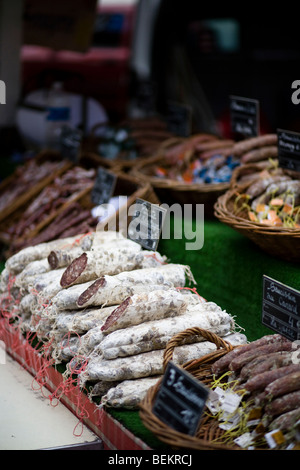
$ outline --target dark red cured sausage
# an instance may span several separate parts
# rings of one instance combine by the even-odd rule
[[[279,378],[268,385],[265,390],[268,396],[275,397],[283,395],[300,389],[300,367],[298,363],[298,371],[292,372]]]
[[[275,146],[267,146],[252,150],[242,155],[241,160],[242,163],[246,163],[255,162],[268,159],[269,158],[276,158],[278,155],[278,150],[277,146],[273,145]]]
[[[132,301],[130,297],[128,297],[111,313],[104,324],[101,328],[102,331],[104,331],[108,329],[123,313],[126,309],[131,302],[132,304]]]
[[[298,390],[277,398],[267,405],[266,404],[265,410],[268,415],[275,416],[291,411],[299,407],[300,401],[300,390]]]
[[[91,284],[79,297],[77,301],[77,306],[81,307],[91,299],[97,292],[99,288],[105,286],[106,282],[105,278],[101,277]]]
[[[84,253],[70,263],[72,264],[67,267],[62,276],[60,282],[61,286],[64,287],[70,286],[80,275],[84,270],[86,268],[87,262],[87,255],[88,254]]]
[[[296,423],[300,418],[300,407],[297,408],[288,412],[284,413],[276,418],[274,420],[270,425],[270,430],[278,429],[291,431],[291,430]]]
[[[278,140],[277,135],[278,134],[265,134],[265,135],[249,138],[242,141],[236,143],[233,148],[233,151],[235,155],[241,155],[251,150],[252,149],[269,145],[276,145]]]
[[[291,364],[291,365],[271,370],[258,374],[246,382],[244,386],[247,390],[252,392],[263,389],[271,384],[278,379],[279,379],[294,372],[300,371],[300,364]]]
[[[229,365],[229,369],[233,371],[238,371],[250,361],[261,355],[269,354],[270,353],[280,351],[292,351],[292,341],[279,341],[274,343],[259,347],[254,350],[247,351],[232,360]]]
[[[272,353],[268,355],[263,355],[256,358],[251,361],[242,368],[240,372],[240,379],[245,380],[249,380],[250,378],[274,368],[282,367],[288,365],[292,362],[292,357],[291,352],[285,352],[279,351],[281,352]]]
[[[217,374],[227,369],[231,361],[231,360],[247,351],[252,351],[258,347],[280,341],[287,341],[284,337],[278,334],[272,335],[266,335],[259,339],[245,345],[239,346],[230,352],[223,356],[212,365],[212,372]]]

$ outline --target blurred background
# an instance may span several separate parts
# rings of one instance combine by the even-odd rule
[[[191,119],[190,132],[215,132],[225,137],[230,135],[229,111],[229,95],[236,95],[259,100],[261,112],[261,132],[274,132],[278,128],[300,131],[298,107],[291,100],[293,82],[297,80],[300,52],[296,14],[287,6],[279,12],[274,6],[263,13],[259,5],[233,7],[227,4],[221,6],[196,0],[74,0],[48,2],[35,0],[0,0],[0,78],[6,85],[5,104],[0,105],[1,154],[5,155],[25,149],[42,148],[46,145],[46,113],[54,83],[60,82],[60,90],[71,102],[71,116],[69,123],[72,129],[78,129],[84,137],[96,131],[102,133],[106,125],[117,125],[127,119],[145,116],[168,116],[170,104],[175,103],[187,110]]]

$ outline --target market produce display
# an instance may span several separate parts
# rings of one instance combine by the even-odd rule
[[[0,197],[0,210],[3,211],[9,204],[15,200],[15,198],[27,191],[32,187],[39,181],[49,174],[58,165],[57,162],[46,162],[42,165],[38,165],[34,160],[30,160],[25,173],[21,167],[17,168],[14,176],[16,177],[14,186],[2,191]]]
[[[278,157],[278,145],[277,147],[278,139],[277,134],[265,134],[262,135],[245,139],[234,144],[232,150],[233,155],[239,158],[242,164],[258,162]]]
[[[250,173],[245,177],[240,179],[239,183],[241,184],[252,177],[252,181],[243,192],[238,193],[235,202],[235,208],[234,212],[237,216],[243,209],[247,208],[249,220],[270,226],[299,228],[300,212],[300,179],[291,176],[282,169],[276,165],[275,167],[256,172]]]
[[[136,409],[147,390],[163,373],[163,355],[165,346],[174,334],[179,332],[188,325],[205,328],[225,338],[234,345],[244,344],[247,340],[245,335],[239,332],[233,317],[216,304],[205,300],[193,288],[186,286],[196,283],[188,266],[167,262],[166,258],[158,252],[153,252],[142,249],[141,245],[126,238],[118,232],[105,231],[84,234],[43,243],[25,248],[8,259],[0,278],[1,310],[2,317],[6,318],[30,340],[37,341],[49,365],[65,364],[64,381],[76,374],[78,386],[87,392],[91,400],[99,399],[101,405]],[[217,347],[201,337],[196,336],[175,350],[175,361],[180,364],[213,351]],[[136,391],[132,396],[132,387]]]
[[[158,163],[152,165],[152,177],[161,178],[184,182],[188,184],[197,183],[222,183],[230,181],[232,170],[240,164],[239,159],[233,157],[232,150],[234,141],[229,139],[222,139],[215,135],[202,133],[183,139],[178,139],[173,142],[165,142],[164,147],[160,150]]]
[[[231,227],[250,239],[264,251],[269,254],[278,258],[294,262],[299,262],[300,234],[299,225],[300,201],[299,196],[300,192],[299,173],[280,167],[277,159],[249,164],[241,165],[234,173],[230,188],[224,194],[220,195],[214,205],[214,215],[222,222]]]
[[[222,439],[229,443],[236,444],[242,448],[258,448],[297,449],[299,444],[300,396],[300,365],[297,350],[293,342],[278,334],[264,336],[257,340],[233,349],[213,364],[210,370],[214,376],[211,387],[213,391],[207,404],[209,410],[219,422],[224,432]],[[231,406],[226,408],[226,402],[231,402]]]
[[[70,164],[64,161],[60,161],[55,158],[51,158],[51,154],[47,160],[47,154],[45,155],[42,153],[39,157],[28,160],[24,165],[18,166],[12,175],[11,175],[1,182],[0,187],[0,222],[6,221],[7,217],[12,217],[18,209],[22,208],[24,204],[31,200],[45,185],[50,183],[56,176],[58,176],[70,166]]]
[[[115,127],[109,126],[103,130],[100,126],[101,133],[97,137],[97,125],[90,136],[84,144],[84,149],[95,151],[102,157],[110,162],[118,162],[126,166],[132,164],[141,158],[146,158],[153,155],[164,141],[174,136],[174,134],[168,130],[168,126],[165,120],[156,115],[143,118],[128,118]]]
[[[97,219],[92,216],[90,211],[85,209],[76,201],[79,195],[92,188],[95,181],[96,173],[96,169],[91,169],[87,170],[78,166],[74,166],[63,174],[55,178],[53,182],[45,187],[32,201],[24,211],[22,215],[13,224],[8,227],[6,232],[11,241],[11,250],[16,251],[26,246],[50,240],[59,236],[63,238],[71,234],[72,230],[76,227],[74,234],[86,231],[95,227],[97,223]]]

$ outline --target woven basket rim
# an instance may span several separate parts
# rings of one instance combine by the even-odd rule
[[[261,234],[288,235],[286,236],[300,237],[300,228],[269,226],[253,221],[247,220],[246,218],[237,216],[233,212],[228,209],[228,203],[231,198],[236,194],[236,189],[230,189],[220,196],[218,198],[214,206],[214,212],[216,217],[223,222],[232,225],[238,226],[238,227],[254,231]]]

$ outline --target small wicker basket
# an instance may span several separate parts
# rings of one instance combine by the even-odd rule
[[[142,421],[147,428],[159,439],[172,448],[183,449],[206,450],[242,450],[236,445],[229,445],[221,441],[224,432],[219,426],[217,420],[205,414],[201,418],[197,433],[193,436],[182,433],[172,428],[158,418],[152,411],[156,396],[159,390],[162,380],[161,378],[154,386],[149,389],[145,397],[141,403],[139,413]],[[196,360],[190,361],[180,366],[205,385],[209,387],[212,381],[211,366],[218,359],[233,349],[239,346],[233,346],[212,332],[196,327],[187,329],[173,337],[167,344],[164,354],[164,371],[169,361],[172,360],[174,348],[182,344],[188,337],[195,336],[200,336],[216,345],[216,350]]]
[[[253,221],[249,220],[247,209],[243,208],[241,199],[237,204],[237,196],[247,191],[248,184],[240,184],[240,176],[254,170],[261,171],[262,167],[254,165],[244,165],[234,171],[230,189],[228,190],[218,198],[214,206],[214,215],[223,223],[231,227],[235,230],[251,240],[265,252],[274,257],[291,262],[300,262],[300,229],[291,227],[269,226]],[[293,178],[299,178],[299,174],[286,170],[281,170]]]

